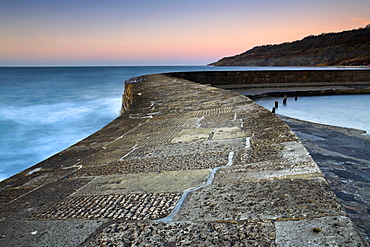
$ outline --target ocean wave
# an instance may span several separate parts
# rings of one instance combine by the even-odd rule
[[[80,101],[66,102],[19,107],[10,106],[0,107],[0,146],[1,150],[0,159],[0,179],[8,177],[21,171],[59,152],[91,134],[103,127],[114,119],[119,116],[121,100],[114,98],[99,99]]]
[[[72,122],[83,119],[90,115],[96,115],[97,112],[101,116],[118,116],[120,109],[120,99],[110,98],[105,99],[98,99],[82,101],[68,102],[64,102],[52,104],[45,104],[20,107],[10,106],[0,107],[1,120],[9,120],[21,123],[36,124],[54,124],[60,122]]]

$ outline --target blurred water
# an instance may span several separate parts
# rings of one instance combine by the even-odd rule
[[[119,116],[121,105],[121,95],[124,89],[124,81],[132,77],[148,74],[181,71],[215,70],[217,68],[202,66],[127,66],[123,67],[26,67],[22,68],[12,67],[0,67],[0,180],[17,173],[57,153],[95,132]],[[225,67],[216,70],[239,70],[244,68],[229,68]]]
[[[314,68],[254,67],[217,67],[195,66],[127,66],[123,67],[31,67],[19,68],[1,67],[0,69],[0,180],[15,174],[39,162],[64,149],[95,132],[113,120],[119,115],[121,104],[121,95],[123,91],[124,81],[132,77],[148,74],[181,71],[228,70],[272,70],[295,69],[318,69]]]
[[[316,96],[298,97],[297,101],[293,98],[288,98],[286,106],[282,103],[283,98],[264,98],[255,100],[255,102],[270,110],[274,107],[274,102],[278,101],[280,106],[276,109],[276,113],[282,115],[308,121],[331,125],[365,130],[370,134],[370,95],[366,94],[367,95],[348,95],[326,96]]]

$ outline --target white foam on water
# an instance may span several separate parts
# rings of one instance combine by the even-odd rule
[[[1,150],[0,157],[1,162],[0,171],[0,176],[3,179],[23,170],[55,154],[79,141],[103,127],[115,118],[119,116],[121,102],[120,99],[109,98],[105,99],[96,99],[87,101],[67,102],[20,107],[8,106],[0,107],[1,122],[12,123],[11,131],[4,130],[0,129],[0,146]]]
[[[230,67],[184,66],[127,66],[125,67],[88,67],[0,68],[0,127],[0,180],[4,179],[33,165],[64,149],[95,132],[118,116],[121,104],[121,95],[123,88],[123,82],[131,78],[147,74],[170,72],[191,71],[253,70],[320,69],[310,67],[306,68],[298,67]],[[325,69],[336,69],[334,68],[321,68]]]

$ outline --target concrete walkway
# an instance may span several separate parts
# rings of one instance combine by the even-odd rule
[[[1,183],[0,234],[0,246],[241,246],[367,246],[333,193],[318,167],[291,129],[275,115],[239,94],[164,75],[150,75],[135,79],[136,83],[130,85],[124,98],[125,108],[131,103],[130,108],[114,121],[95,134],[41,163]]]

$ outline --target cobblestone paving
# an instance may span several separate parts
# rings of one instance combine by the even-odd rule
[[[36,217],[44,218],[59,219],[105,219],[103,218],[132,220],[157,219],[162,218],[171,212],[181,195],[180,193],[161,193],[159,194],[131,194],[123,195],[89,196],[81,196],[76,197],[72,196],[56,205],[53,210],[40,214]]]

